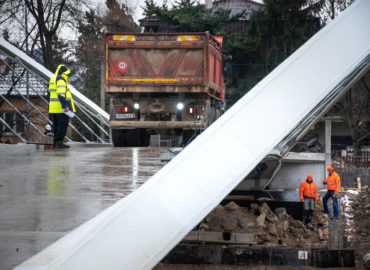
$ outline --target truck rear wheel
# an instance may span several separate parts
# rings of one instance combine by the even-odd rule
[[[140,129],[140,134],[141,146],[146,147],[150,145],[150,134],[144,129]]]
[[[112,129],[112,141],[114,146],[117,147],[132,147],[149,146],[150,140],[150,135],[144,130],[146,129],[126,129],[128,130],[120,129]]]
[[[127,129],[129,130],[125,130],[125,136],[126,146],[133,147],[137,146],[141,146],[140,143],[140,139],[139,130],[137,129]]]
[[[114,146],[117,147],[122,147],[126,146],[125,143],[125,138],[124,133],[125,135],[125,130],[116,129],[112,129],[112,141]]]

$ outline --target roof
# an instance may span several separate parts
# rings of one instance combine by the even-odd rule
[[[15,86],[10,93],[11,96],[27,95],[27,73],[21,65],[15,63],[8,58],[0,54],[0,94],[4,95],[8,94],[8,93],[11,88],[11,86]],[[28,87],[30,96],[38,96],[36,95],[46,96],[48,93],[47,86],[37,79],[37,77],[30,73],[28,80],[29,82]],[[8,65],[12,66],[14,70],[10,69]]]
[[[245,12],[245,16],[240,19],[245,20],[250,20],[250,15],[251,17],[252,12],[260,10],[264,7],[264,5],[255,1],[251,0],[218,0],[213,2],[213,4],[212,13],[213,13],[220,9],[230,10],[231,11],[230,16],[234,16],[239,14],[243,12]]]

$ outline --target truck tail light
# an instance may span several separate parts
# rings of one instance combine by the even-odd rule
[[[121,113],[130,113],[132,110],[131,106],[121,106],[123,107],[118,107],[116,108],[116,112]]]
[[[191,114],[197,114],[197,115],[201,114],[202,110],[202,108],[200,107],[194,107],[190,106],[189,108],[188,106],[188,113]]]

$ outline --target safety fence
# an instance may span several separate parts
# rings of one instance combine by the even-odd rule
[[[340,174],[343,187],[358,187],[358,183],[361,183],[361,186],[370,185],[370,153],[369,149],[361,149],[361,156],[354,156],[352,151],[342,150],[335,151],[334,154],[333,160],[336,170]]]
[[[370,148],[368,147],[367,147],[360,150],[360,155],[355,157],[352,149],[348,150],[333,150],[332,152],[332,156],[333,154],[335,160],[344,166],[353,166],[361,168],[369,168],[370,166]]]

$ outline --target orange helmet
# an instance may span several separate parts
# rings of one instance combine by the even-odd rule
[[[330,165],[327,169],[327,170],[331,170],[334,171],[334,168],[331,166]]]
[[[312,174],[308,174],[307,177],[307,179],[311,179],[312,180],[313,179],[313,175]]]

